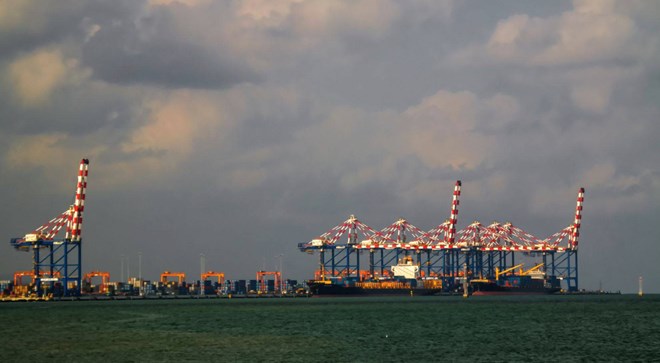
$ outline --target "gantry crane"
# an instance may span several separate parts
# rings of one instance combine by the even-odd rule
[[[37,276],[33,273],[35,272],[30,270],[31,271],[16,271],[13,276],[14,286],[23,286],[22,279],[24,276],[28,276],[32,279],[31,280],[30,284],[34,284]],[[61,275],[58,270],[53,273],[53,277],[59,278]],[[40,276],[44,277],[42,276],[48,275],[48,273],[41,271]]]
[[[82,159],[79,166],[74,203],[64,212],[32,231],[19,238],[13,238],[9,241],[13,247],[22,251],[33,251],[34,293],[42,295],[42,282],[48,282],[52,292],[56,282],[61,283],[63,296],[80,295],[81,291],[82,263],[81,237],[87,182],[89,159]],[[64,239],[59,240],[55,237],[64,226],[66,226],[66,234]]]
[[[90,286],[91,285],[91,281],[93,277],[101,277],[102,281],[101,280],[101,284],[99,287],[99,292],[102,293],[106,293],[108,290],[108,284],[110,281],[110,276],[109,272],[97,271],[92,271],[84,275],[83,280],[87,282]]]
[[[207,271],[207,272],[201,274],[201,279],[202,283],[206,280],[211,277],[216,277],[217,279],[218,284],[221,285],[224,283],[225,279],[225,274],[222,272]]]
[[[541,263],[527,273],[541,270],[547,278],[557,278],[566,282],[568,291],[578,291],[578,246],[585,189],[579,187],[573,223],[546,238],[539,238],[510,223],[495,222],[486,226],[476,221],[457,232],[458,211],[462,182],[456,181],[451,203],[450,218],[443,223],[425,233],[402,218],[381,230],[375,230],[352,215],[346,220],[319,236],[306,243],[298,243],[299,250],[308,253],[319,252],[319,264],[317,280],[339,277],[361,279],[361,271],[367,265],[372,279],[378,275],[383,276],[390,266],[397,263],[402,257],[412,256],[424,275],[442,279],[443,290],[450,291],[458,286],[457,281],[464,275],[474,278],[496,277],[495,269],[502,271],[517,265],[516,258],[519,254],[542,259]],[[344,235],[348,236],[345,243],[341,240]],[[364,238],[358,241],[358,234]],[[367,255],[367,262],[361,255]]]
[[[221,289],[224,284],[225,280],[225,274],[222,272],[208,271],[206,272],[201,274],[200,285],[200,294],[205,294],[205,286],[204,282],[210,278],[215,277],[217,278],[217,282],[219,286],[219,288],[215,290],[216,292],[220,289]]]
[[[168,282],[168,278],[171,277],[176,277],[178,280],[178,284],[181,284],[184,280],[185,282],[185,273],[181,272],[175,272],[165,271],[160,275],[160,279],[161,283],[165,284]]]
[[[257,271],[257,274],[256,274],[258,286],[260,292],[267,292],[267,288],[265,283],[264,276],[274,276],[275,280],[275,291],[281,291],[281,273],[278,271]]]

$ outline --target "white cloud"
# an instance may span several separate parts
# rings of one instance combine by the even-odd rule
[[[187,91],[180,91],[169,94],[165,99],[159,98],[148,102],[145,108],[150,111],[149,122],[134,130],[131,137],[121,148],[127,153],[140,152],[164,152],[169,154],[167,158],[172,162],[182,156],[188,155],[192,151],[196,138],[200,136],[204,124],[212,122],[211,119],[217,117],[214,104],[204,94]]]
[[[326,175],[338,177],[342,188],[352,190],[372,184],[384,183],[413,198],[420,197],[422,191],[431,188],[422,176],[435,171],[452,169],[457,173],[478,170],[484,164],[497,159],[499,147],[496,139],[488,135],[493,131],[506,126],[520,114],[520,106],[515,98],[509,95],[497,94],[487,98],[481,98],[470,92],[452,92],[441,90],[400,113],[390,112],[376,112],[372,113],[350,108],[339,108],[330,110],[322,122],[297,131],[297,141],[292,147],[299,153],[305,153],[311,162],[305,166],[306,172],[319,172],[320,167]]]
[[[8,73],[13,89],[14,96],[25,106],[36,106],[48,102],[53,92],[61,85],[69,80],[70,74],[77,65],[77,61],[73,60],[67,60],[59,49],[38,49],[31,53],[17,59],[8,66]]]
[[[457,170],[474,170],[497,155],[492,153],[497,149],[496,137],[489,136],[494,132],[512,123],[520,115],[520,106],[516,98],[509,95],[498,93],[488,98],[480,98],[470,92],[450,92],[441,90],[432,96],[426,98],[417,105],[411,107],[402,114],[401,121],[402,134],[405,135],[407,148],[429,168],[443,168],[450,167]]]
[[[293,5],[303,2],[305,0],[285,0],[281,1],[259,0],[245,0],[237,3],[237,15],[242,16],[246,16],[258,21],[265,22],[270,22],[273,20],[280,21],[290,14]]]
[[[0,1],[0,30],[10,31],[11,30],[21,30],[35,33],[43,30],[48,18],[48,9],[37,1],[23,0],[25,1]]]
[[[521,115],[521,106],[518,100],[514,97],[510,95],[498,93],[485,100],[480,108],[480,113],[479,117],[483,126],[489,129],[496,129],[504,127],[515,121]]]
[[[89,42],[101,29],[101,26],[97,24],[84,24],[85,39],[84,40],[85,43]]]
[[[356,1],[342,1],[294,0],[281,1],[245,0],[236,3],[235,10],[240,25],[244,26],[243,31],[267,29],[288,32],[292,32],[295,37],[292,41],[298,41],[315,43],[320,40],[347,33],[377,36],[388,30],[394,20],[398,17],[399,9],[396,3],[391,1],[360,0]],[[243,22],[247,19],[251,21]]]
[[[575,0],[572,9],[558,16],[540,17],[532,17],[526,14],[516,14],[498,22],[486,45],[469,46],[452,55],[452,61],[456,63],[469,62],[478,64],[492,61],[530,66],[557,66],[618,59],[627,59],[629,54],[637,53],[644,47],[644,40],[638,37],[638,30],[630,13],[615,5],[615,1],[585,1]]]
[[[77,162],[83,158],[95,158],[106,147],[100,144],[78,141],[76,137],[62,132],[53,132],[28,135],[13,136],[5,155],[4,162],[11,171],[27,172],[31,170],[39,170],[43,173],[42,178],[47,181],[51,189],[57,191],[73,191],[73,185],[72,176],[77,169]],[[99,185],[107,185],[106,180],[102,180]]]
[[[538,64],[564,64],[618,58],[627,47],[628,42],[634,35],[636,31],[634,22],[629,16],[616,12],[613,1],[579,1],[574,2],[575,10],[565,13],[558,19],[557,30],[558,38],[556,42],[539,53],[533,56],[533,61]]]
[[[192,7],[209,4],[212,0],[148,0],[149,5],[154,6],[160,6],[179,5],[183,5],[187,6]]]
[[[251,189],[256,187],[261,186],[266,179],[267,175],[267,171],[261,168],[256,169],[238,169],[230,171],[229,180],[232,188],[237,190],[244,189]]]
[[[395,3],[390,1],[360,0],[350,2],[328,1],[308,1],[293,5],[290,17],[292,27],[301,38],[314,37],[323,38],[348,32],[372,36],[379,36],[389,30],[390,26],[399,14],[398,8]]]
[[[422,0],[411,2],[411,6],[405,7],[395,1],[359,0],[355,1],[295,0],[278,1],[242,0],[230,4],[213,2],[197,4],[187,7],[175,6],[167,7],[168,19],[173,19],[181,34],[185,34],[188,41],[208,49],[216,50],[220,54],[231,53],[255,69],[265,72],[278,68],[295,66],[291,63],[315,56],[338,61],[349,55],[347,51],[385,40],[405,17],[407,26],[417,26],[434,17],[445,19],[452,13],[453,0],[435,1]],[[177,0],[159,0],[155,3],[179,4]],[[217,13],[222,13],[222,18],[218,19]]]
[[[604,114],[608,109],[612,94],[617,84],[639,77],[641,69],[638,67],[625,67],[613,66],[609,67],[595,66],[591,66],[582,68],[576,71],[570,71],[566,73],[565,79],[570,85],[570,95],[573,102],[580,110],[590,112],[596,114]]]

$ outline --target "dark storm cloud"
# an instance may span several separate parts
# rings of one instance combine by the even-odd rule
[[[6,4],[8,13],[4,24],[0,25],[0,60],[10,58],[18,53],[28,51],[36,47],[59,41],[80,32],[78,26],[87,6],[87,2],[83,0],[64,0],[55,2],[23,2],[14,8],[10,8]]]
[[[225,88],[238,83],[258,81],[257,74],[239,58],[232,54],[232,50],[220,43],[212,46],[201,44],[199,39],[195,39],[177,31],[177,26],[169,9],[158,8],[148,13],[140,12],[120,14],[124,17],[118,19],[92,18],[92,22],[98,21],[99,29],[82,48],[82,62],[92,68],[96,77],[110,83],[159,85],[167,87],[208,88]]]

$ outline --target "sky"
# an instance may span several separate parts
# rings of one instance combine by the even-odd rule
[[[9,243],[63,212],[73,201],[79,159],[90,159],[83,237],[83,271],[105,270],[118,280],[122,263],[136,276],[141,253],[143,277],[155,280],[164,269],[198,276],[202,253],[207,270],[223,271],[230,279],[252,279],[257,269],[277,270],[281,259],[285,278],[311,278],[319,257],[298,252],[297,243],[310,241],[354,214],[363,222],[379,230],[401,217],[427,231],[448,219],[454,181],[463,180],[458,230],[476,220],[509,222],[542,239],[573,223],[577,189],[586,188],[580,240],[580,288],[637,292],[638,277],[643,275],[645,291],[660,293],[660,238],[656,229],[660,216],[660,7],[659,1],[565,1],[353,0],[234,0],[0,1],[0,280],[31,267],[31,254],[14,250]]]

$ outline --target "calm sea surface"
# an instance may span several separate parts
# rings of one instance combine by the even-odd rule
[[[660,361],[660,295],[647,295],[641,298],[634,295],[602,296],[480,297],[332,298],[116,301],[18,303],[0,303],[0,362],[92,361],[97,362],[189,361],[252,362],[281,361],[308,362],[441,362],[464,361],[500,362],[521,361]]]

